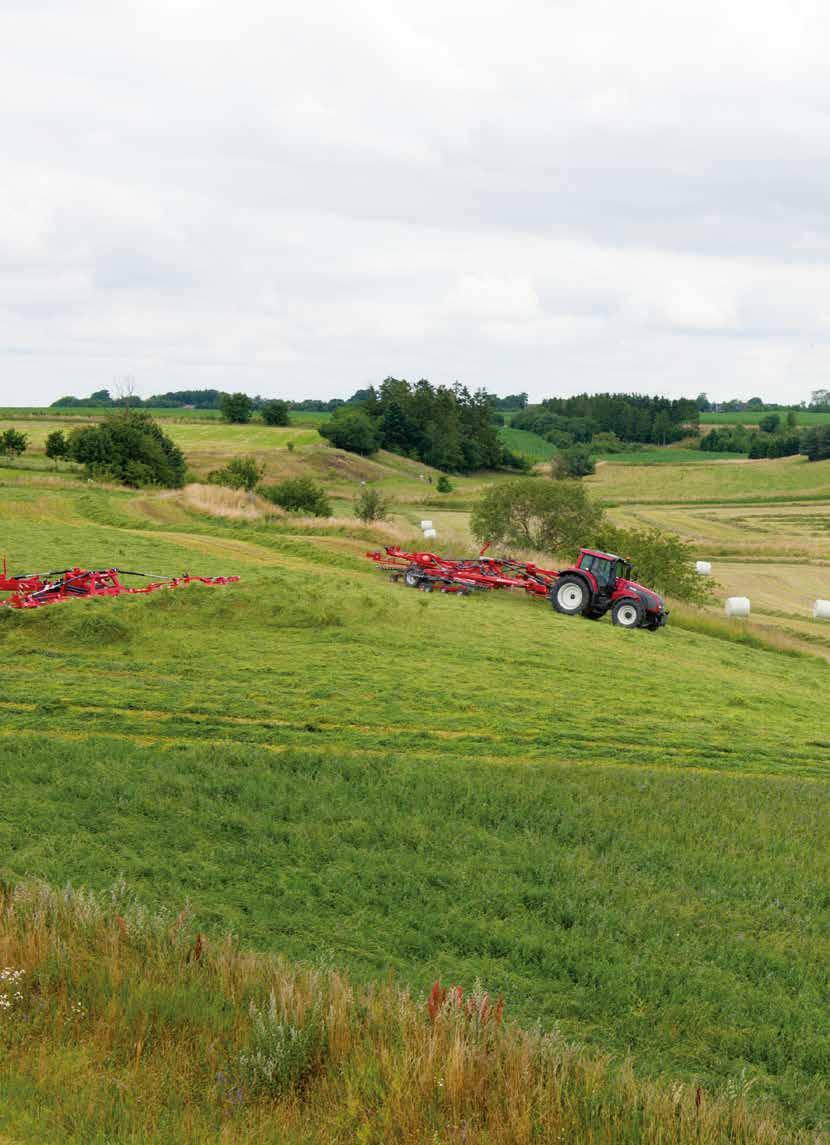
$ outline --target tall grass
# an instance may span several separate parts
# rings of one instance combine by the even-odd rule
[[[4,1050],[0,1073],[0,1127],[15,1127],[15,1140],[78,1142],[110,1141],[405,1142],[634,1142],[754,1145],[821,1140],[818,1134],[788,1133],[773,1114],[752,1108],[742,1087],[714,1095],[693,1084],[640,1081],[631,1062],[588,1053],[552,1031],[521,1028],[502,1016],[502,1007],[479,988],[471,996],[436,987],[428,1000],[414,997],[391,981],[358,989],[338,970],[296,964],[242,950],[230,937],[215,943],[194,932],[189,914],[149,914],[119,887],[103,896],[28,883],[0,887],[0,1042]]]

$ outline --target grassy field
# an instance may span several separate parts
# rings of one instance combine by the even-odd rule
[[[694,465],[661,464],[658,477],[643,465],[608,464],[598,467],[596,476],[586,479],[586,484],[599,498],[610,503],[711,503],[770,503],[785,500],[830,500],[830,462],[809,463],[805,458],[794,457],[775,460],[700,461]]]
[[[4,956],[3,1060],[0,1066],[0,1129],[4,1141],[79,1143],[134,1141],[256,1143],[292,1145],[444,1141],[509,1145],[569,1141],[612,1141],[619,1145],[783,1145],[816,1145],[816,1133],[787,1131],[772,1109],[759,1113],[747,1100],[745,1084],[719,1097],[688,1083],[638,1080],[629,1061],[615,1062],[569,1042],[558,1032],[516,1027],[503,1003],[478,989],[464,994],[435,985],[426,1004],[390,980],[363,988],[329,966],[300,965],[240,949],[233,939],[205,941],[188,913],[146,912],[120,886],[103,895],[54,891],[40,884],[0,885],[0,940]]]
[[[247,944],[348,969],[360,983],[393,971],[420,993],[437,977],[504,993],[512,1015],[622,1056],[631,1049],[639,1076],[673,1077],[722,1088],[751,1086],[757,1100],[773,1099],[791,1125],[821,1126],[828,1106],[827,964],[828,753],[813,697],[830,683],[830,667],[819,660],[782,656],[673,626],[655,635],[566,620],[532,599],[425,596],[388,584],[361,556],[383,538],[350,527],[285,519],[224,521],[192,509],[184,494],[132,493],[81,485],[69,477],[8,469],[0,511],[6,547],[29,567],[78,560],[159,571],[238,572],[238,587],[57,607],[33,615],[0,612],[7,680],[3,701],[1,846],[7,873],[104,888],[121,875],[150,906],[193,902],[200,930],[233,929]],[[406,536],[405,506],[390,536]]]
[[[779,412],[783,421],[789,411],[785,410],[773,411],[766,410],[762,411],[749,411],[714,413],[701,413],[700,420],[702,425],[733,425],[740,424],[756,426],[760,417],[769,412]],[[796,423],[800,426],[823,424],[830,424],[830,412],[817,412],[798,410],[796,414]]]
[[[103,889],[122,876],[150,908],[193,903],[196,928],[215,936],[231,928],[246,945],[348,971],[359,988],[391,971],[420,996],[436,978],[504,993],[511,1016],[622,1060],[630,1050],[638,1079],[672,1079],[773,1105],[790,1127],[828,1128],[828,854],[828,746],[814,700],[830,682],[830,664],[805,652],[830,659],[830,627],[809,616],[813,597],[830,595],[830,464],[800,461],[603,464],[586,484],[620,523],[669,527],[714,561],[718,596],[748,592],[754,603],[749,626],[679,609],[666,631],[629,633],[561,618],[546,605],[526,598],[425,596],[386,583],[362,554],[392,540],[417,544],[419,518],[433,518],[441,548],[472,551],[468,509],[498,474],[453,479],[453,493],[438,495],[428,467],[387,453],[365,460],[328,448],[310,424],[281,429],[192,421],[167,424],[198,475],[240,453],[260,456],[270,478],[308,472],[327,485],[342,520],[323,522],[286,517],[248,496],[197,485],[179,492],[127,491],[91,485],[44,459],[42,443],[55,420],[26,423],[35,448],[19,462],[0,469],[0,522],[11,563],[28,567],[114,564],[156,572],[240,573],[237,587],[56,607],[32,615],[0,611],[7,676],[0,741],[0,842],[6,874]],[[348,517],[361,480],[376,482],[394,502],[390,523],[369,531]],[[17,1111],[30,1105],[33,1062],[0,1067],[0,1104]],[[49,1140],[36,1117],[27,1140]]]
[[[513,452],[528,457],[532,462],[548,461],[556,454],[556,447],[541,436],[532,432],[513,428],[509,426],[503,426],[499,432],[499,436],[506,447]]]

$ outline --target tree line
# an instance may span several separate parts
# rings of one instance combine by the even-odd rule
[[[366,455],[383,448],[445,471],[462,473],[485,469],[509,468],[526,469],[527,462],[507,449],[500,439],[489,394],[482,390],[471,392],[462,385],[434,386],[424,378],[415,383],[389,377],[377,388],[369,386],[362,401],[336,409],[331,419],[319,427],[319,432],[338,448]]]
[[[746,454],[750,459],[777,458],[802,454],[812,461],[830,459],[830,426],[822,425],[797,429],[794,410],[783,416],[777,412],[766,413],[759,420],[757,431],[742,425],[720,427],[711,430],[700,440],[700,450],[707,452],[733,452]]]
[[[576,444],[589,444],[601,434],[611,434],[620,442],[666,445],[697,431],[700,413],[693,399],[672,399],[634,394],[614,394],[602,393],[594,395],[583,394],[567,398],[547,398],[539,404],[529,406],[512,417],[512,427],[536,433],[560,448],[567,448]],[[602,441],[603,448],[609,443]]]

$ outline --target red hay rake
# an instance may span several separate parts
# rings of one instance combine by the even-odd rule
[[[394,545],[381,552],[370,552],[365,554],[389,574],[392,580],[403,580],[407,585],[427,592],[437,590],[442,592],[467,594],[476,591],[521,589],[533,595],[547,596],[552,585],[559,575],[556,570],[544,569],[531,562],[522,562],[507,558],[493,558],[485,556],[487,545],[476,558],[454,559],[427,552],[407,552]]]
[[[111,597],[123,595],[143,595],[162,589],[174,589],[192,583],[199,583],[210,586],[222,586],[240,581],[238,576],[203,577],[186,574],[171,576],[114,568],[91,570],[77,567],[44,573],[33,573],[8,576],[5,557],[3,563],[3,574],[0,578],[0,591],[11,592],[10,596],[0,602],[0,606],[18,609],[32,609],[55,603],[91,597]],[[123,576],[149,578],[151,583],[141,586],[124,585],[121,580]]]

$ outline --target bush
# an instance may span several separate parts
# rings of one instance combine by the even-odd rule
[[[272,426],[288,426],[290,422],[289,413],[289,406],[286,401],[278,400],[271,400],[264,403],[261,408],[261,415],[265,424]]]
[[[253,413],[253,401],[249,396],[243,393],[228,394],[224,392],[220,398],[219,407],[223,418],[230,423],[244,424],[250,421]]]
[[[591,443],[593,451],[597,454],[614,454],[624,452],[628,446],[613,432],[602,432],[594,435]]]
[[[759,419],[758,426],[761,431],[768,434],[774,434],[779,430],[781,422],[780,414],[774,412],[766,414]]]
[[[259,483],[264,473],[264,466],[258,463],[255,457],[235,457],[224,468],[211,472],[208,477],[208,482],[236,489],[243,489],[250,492],[254,490]]]
[[[159,485],[167,487],[180,487],[184,482],[186,467],[183,454],[146,411],[125,409],[109,415],[97,426],[81,427],[72,432],[69,439],[67,453],[70,458],[85,465],[88,477],[110,479],[132,486]]]
[[[830,426],[818,425],[802,432],[800,436],[800,452],[806,455],[809,461],[818,461],[830,459]]]
[[[646,586],[688,602],[705,604],[711,597],[714,587],[711,579],[702,577],[696,572],[692,547],[675,535],[662,532],[655,527],[623,530],[606,523],[599,532],[596,543],[598,547],[625,557],[632,561],[634,579]]]
[[[506,447],[502,447],[500,464],[502,468],[515,470],[519,472],[529,472],[532,467],[532,461],[525,455],[513,452]]]
[[[27,447],[28,441],[27,435],[20,433],[13,429],[7,429],[0,437],[0,455],[5,455],[18,456],[25,452]]]
[[[367,414],[360,410],[350,410],[340,407],[334,414],[330,420],[319,427],[320,434],[329,440],[334,447],[367,456],[379,448],[379,435],[375,424]]]
[[[386,519],[388,512],[388,502],[379,491],[368,486],[363,486],[354,501],[354,511],[356,516],[365,523],[369,523],[373,521]]]
[[[61,430],[55,430],[48,434],[45,445],[45,453],[48,458],[56,460],[67,457],[68,451],[68,441]]]
[[[602,510],[590,500],[581,484],[573,480],[542,481],[531,478],[521,478],[492,486],[472,513],[471,530],[478,543],[490,542],[559,553],[572,551],[582,545],[589,544],[600,528],[603,518]]]
[[[328,517],[332,515],[331,505],[324,489],[308,477],[297,477],[269,486],[263,486],[260,490],[261,495],[273,503],[289,511],[301,512],[318,517]]]
[[[590,447],[584,444],[575,444],[560,451],[553,461],[553,471],[557,477],[564,478],[570,477],[577,478],[593,474],[595,470],[595,464]]]
[[[438,479],[435,487],[438,493],[448,493],[452,492],[454,487],[446,475],[442,474]]]

